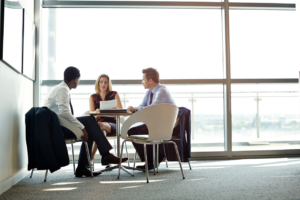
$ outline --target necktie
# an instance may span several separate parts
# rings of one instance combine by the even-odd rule
[[[150,97],[150,101],[149,105],[151,105],[152,104],[153,94],[151,91]]]
[[[71,103],[71,99],[69,94],[69,99],[71,111],[72,115],[74,115],[73,108]]]

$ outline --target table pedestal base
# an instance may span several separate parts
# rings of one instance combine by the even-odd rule
[[[141,171],[145,171],[145,170],[132,167],[124,166],[121,165],[121,170],[122,170],[132,176],[133,176],[135,175],[127,170],[128,169]],[[102,171],[100,172],[110,171],[114,169],[118,169],[119,167],[119,165],[114,165],[116,166],[109,167],[99,171]]]

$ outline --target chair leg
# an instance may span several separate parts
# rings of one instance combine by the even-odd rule
[[[191,170],[192,170],[191,165],[189,160],[188,162],[190,169]]]
[[[156,161],[157,173],[158,173],[159,159],[159,144],[157,144],[157,148]]]
[[[30,178],[32,178],[33,173],[34,169],[32,169]]]
[[[89,164],[89,166],[91,170],[91,176],[93,179],[93,173],[90,160],[90,155],[87,142],[84,142],[85,144],[87,156]]]
[[[133,167],[135,168],[136,161],[136,157],[137,153],[136,151],[134,157],[134,162]]]
[[[72,149],[73,165],[74,175],[76,174],[75,169],[75,165],[74,152],[73,143],[71,143]]]
[[[167,169],[168,167],[168,162],[165,148],[164,143],[163,144],[164,153],[166,164]]]
[[[45,175],[44,182],[46,182],[48,170],[47,168]]]
[[[119,179],[120,175],[121,163],[122,163],[121,159],[122,161],[122,157],[123,151],[124,143],[126,143],[126,140],[124,140],[122,144],[120,156],[119,168],[118,171],[118,177],[117,178]]]
[[[116,138],[114,141],[114,149],[115,155],[117,155],[116,150],[117,149],[116,146]]]
[[[155,176],[156,168],[156,157],[155,148],[155,144],[153,144],[153,164],[154,174]]]
[[[148,162],[147,155],[146,142],[144,145],[144,151],[145,163],[146,169],[147,183],[149,183],[149,179],[148,168]]]
[[[187,138],[187,134],[185,130],[185,139],[188,144]],[[190,169],[191,170],[192,170],[191,165],[189,160],[188,162]]]
[[[128,160],[127,159],[128,165],[128,167],[130,167],[130,163],[128,155],[127,144],[125,142],[126,153]]]
[[[182,166],[181,161],[178,150],[176,143],[172,141],[169,141],[174,144],[175,149],[179,163],[181,170],[183,178],[184,179],[185,179]]]

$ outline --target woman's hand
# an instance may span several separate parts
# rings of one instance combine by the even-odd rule
[[[113,107],[112,109],[119,109],[117,107]]]
[[[100,109],[97,109],[93,112],[97,113],[100,113]]]

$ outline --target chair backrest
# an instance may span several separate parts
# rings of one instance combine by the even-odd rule
[[[60,125],[65,127],[71,131],[76,135],[77,139],[77,140],[81,140],[81,136],[84,135],[84,134],[80,128],[79,128],[69,121],[58,115],[57,115]]]
[[[127,139],[127,133],[130,127],[134,124],[138,122],[141,122],[147,125],[149,136],[147,141],[152,141],[169,140],[171,139],[174,126],[177,117],[178,111],[178,107],[174,105],[168,104],[158,104],[150,106],[149,106],[140,110],[129,117],[124,123],[121,130],[121,134],[123,139]]]

